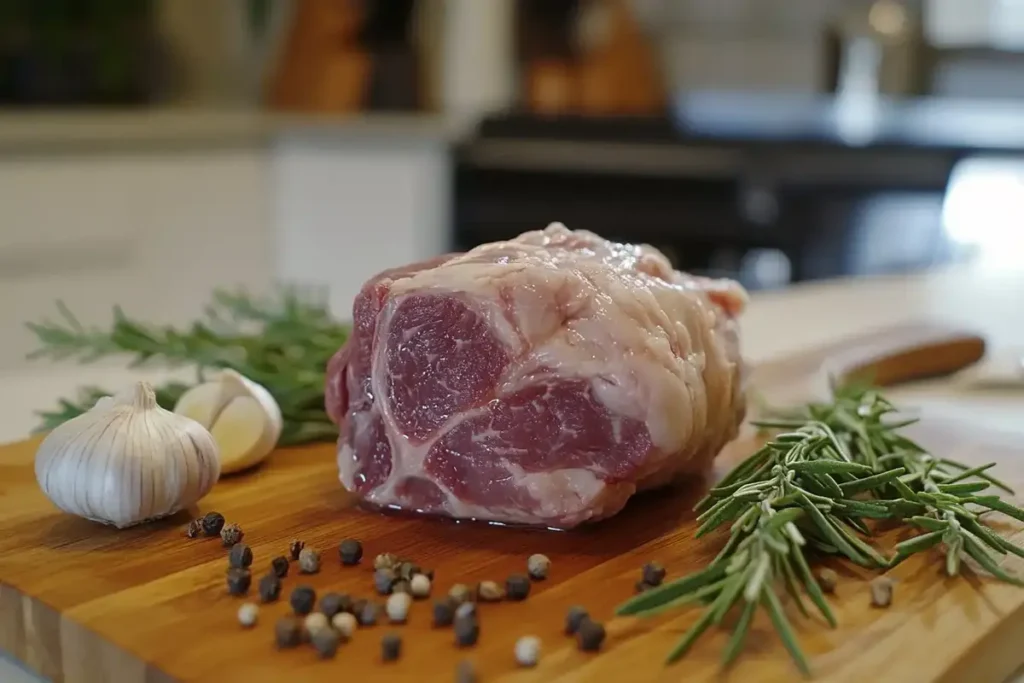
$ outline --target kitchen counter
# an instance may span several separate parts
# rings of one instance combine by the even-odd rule
[[[194,148],[266,145],[282,134],[328,134],[334,137],[365,140],[373,138],[414,139],[453,141],[464,135],[469,128],[469,122],[457,118],[425,113],[358,113],[350,115],[324,115],[224,109],[158,107],[133,109],[7,110],[0,114],[0,154],[21,154],[37,152],[140,150],[174,148]]]
[[[974,263],[918,275],[808,284],[753,296],[742,323],[745,354],[754,363],[867,330],[922,318],[942,320],[983,331],[995,356],[1024,352],[1024,318],[1020,314],[1019,296],[1024,290],[1024,271]],[[34,424],[33,410],[51,406],[58,397],[69,393],[79,384],[97,382],[118,387],[141,375],[121,369],[46,365],[35,371],[21,371],[1,378],[6,389],[0,397],[0,442],[23,437]],[[1024,440],[1024,423],[1019,419],[1024,403],[1024,391],[999,393],[967,389],[962,377],[914,385],[894,392],[898,401],[908,405],[926,405],[938,416],[944,411],[970,412],[970,418],[999,431],[1019,433]],[[36,681],[0,659],[0,680],[8,682]],[[169,376],[165,373],[150,373],[144,376],[155,381]],[[953,394],[959,399],[955,408],[948,401]]]

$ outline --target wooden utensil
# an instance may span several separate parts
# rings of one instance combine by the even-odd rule
[[[674,489],[637,497],[619,516],[591,527],[560,533],[379,515],[356,510],[339,486],[332,445],[279,451],[261,470],[221,483],[198,509],[164,522],[119,532],[59,513],[38,491],[31,463],[38,439],[0,448],[0,648],[49,678],[70,683],[185,681],[377,680],[421,682],[452,680],[457,662],[470,658],[484,681],[620,682],[625,681],[793,681],[799,678],[770,624],[758,614],[738,664],[721,674],[717,658],[729,634],[712,632],[680,663],[665,668],[663,657],[699,612],[685,609],[648,621],[611,618],[614,607],[630,595],[644,561],[659,560],[673,577],[703,567],[721,547],[721,535],[695,541],[692,505],[733,460],[750,452],[752,441],[734,441],[709,476]],[[840,628],[791,615],[817,680],[1001,683],[1024,659],[1017,641],[1024,623],[1024,589],[973,576],[947,580],[936,557],[914,556],[888,573],[897,581],[894,604],[887,610],[871,608],[865,571],[836,563],[840,578],[832,603]],[[287,595],[298,584],[372,598],[372,560],[380,552],[394,552],[435,570],[434,595],[442,595],[455,582],[501,581],[512,572],[525,572],[527,555],[541,551],[553,560],[549,579],[534,583],[527,601],[480,605],[481,639],[475,649],[456,649],[451,629],[431,628],[428,604],[414,603],[408,625],[361,628],[332,662],[319,661],[310,646],[280,652],[273,647],[273,623],[288,612]],[[886,382],[957,370],[977,357],[984,345],[978,336],[943,328],[916,326],[917,334],[890,330],[762,365],[753,374],[754,387],[772,401],[778,390],[802,386],[813,395],[825,368],[844,368],[842,376],[872,366]],[[213,510],[242,525],[256,558],[252,570],[256,581],[294,537],[323,551],[323,569],[314,576],[299,575],[293,563],[281,601],[262,606],[258,626],[243,631],[234,616],[242,600],[226,595],[227,552],[217,539],[186,539],[182,533],[188,518]],[[1024,483],[1022,448],[962,424],[929,422],[926,415],[916,435],[937,452],[969,462],[997,461],[1000,476],[1016,484]],[[563,614],[573,604],[583,604],[607,626],[608,638],[600,654],[581,653],[562,632]],[[517,670],[512,652],[515,639],[529,633],[543,639],[541,663],[533,670]],[[359,567],[340,567],[336,544],[346,536],[363,540],[366,556]],[[394,631],[404,636],[402,660],[387,664],[380,662],[380,637]],[[887,533],[878,542],[887,549],[898,539]]]

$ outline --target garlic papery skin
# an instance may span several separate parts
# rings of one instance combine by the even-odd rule
[[[283,423],[280,407],[266,388],[233,370],[227,369],[219,372],[212,380],[198,385],[185,392],[174,407],[175,412],[195,420],[208,429],[219,447],[222,474],[228,474],[252,467],[266,459],[276,446],[281,434]]]
[[[45,495],[62,511],[91,520],[123,528],[171,515],[194,504],[212,489],[220,475],[218,448],[212,436],[200,423],[157,406],[153,388],[145,382],[138,382],[128,390],[112,397],[100,398],[91,410],[58,426],[46,436],[38,448],[35,459],[36,478]]]

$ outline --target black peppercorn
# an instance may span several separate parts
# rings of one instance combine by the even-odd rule
[[[311,634],[311,641],[318,654],[321,659],[326,659],[333,658],[337,652],[340,642],[340,636],[333,628],[321,628]]]
[[[394,583],[391,588],[391,593],[400,593],[411,594],[411,589],[409,581],[402,579],[404,580],[399,580]]]
[[[506,579],[506,598],[513,601],[518,601],[525,600],[529,594],[531,586],[530,580],[527,576],[519,574],[513,574]]]
[[[304,637],[301,623],[295,619],[288,616],[277,621],[275,625],[275,636],[277,647],[283,649],[296,647],[302,643]]]
[[[228,592],[232,595],[245,595],[248,591],[251,585],[251,574],[247,569],[237,568],[231,568],[227,574],[227,580]]]
[[[271,567],[273,574],[280,578],[283,578],[287,576],[289,569],[289,562],[287,558],[283,556],[279,556],[272,559]]]
[[[345,612],[351,610],[351,598],[347,595],[335,593],[327,593],[320,599],[319,606],[319,611],[323,613],[328,619],[332,619],[335,615],[341,612]]]
[[[568,609],[565,621],[565,627],[564,631],[566,635],[572,635],[576,634],[582,621],[589,618],[587,611],[583,608],[579,606],[573,606]]]
[[[382,661],[387,662],[395,661],[400,658],[402,642],[401,638],[398,634],[388,633],[383,636],[381,641],[382,653]]]
[[[636,592],[641,593],[646,591],[653,587],[642,580],[638,580],[634,586]]]
[[[655,562],[649,562],[642,567],[642,582],[653,587],[661,585],[666,575],[666,570],[659,564]]]
[[[580,624],[577,633],[577,638],[579,649],[583,651],[592,652],[599,650],[605,638],[605,629],[602,625],[588,618],[584,618]]]
[[[375,603],[366,601],[355,615],[360,625],[365,626],[371,626],[375,625],[377,621],[379,608]]]
[[[475,615],[472,616],[460,616],[455,618],[454,625],[454,629],[456,644],[460,647],[466,647],[476,645],[479,635],[479,623]]]
[[[445,627],[449,626],[453,623],[456,605],[451,598],[447,597],[435,601],[433,605],[433,623],[435,627]]]
[[[223,515],[217,512],[210,512],[203,517],[201,522],[203,531],[206,535],[211,537],[219,535],[225,523],[225,519]]]
[[[274,574],[267,574],[260,579],[258,586],[259,593],[261,601],[265,603],[273,602],[279,599],[281,588],[281,580]]]
[[[289,553],[291,561],[297,561],[301,552],[305,546],[304,542],[299,540],[292,540],[289,545]]]
[[[247,568],[252,564],[253,554],[250,547],[243,543],[237,543],[231,547],[229,554],[229,566],[236,568]]]
[[[185,533],[188,538],[197,538],[203,531],[203,519],[196,519],[191,521],[188,525]]]
[[[244,533],[239,525],[235,524],[227,524],[222,527],[220,534],[222,541],[222,545],[225,547],[231,547],[241,541],[244,535]]]
[[[381,595],[389,595],[392,591],[393,586],[396,580],[395,574],[393,570],[385,568],[381,568],[374,571],[374,584],[377,592]]]
[[[316,594],[314,588],[307,586],[298,586],[292,592],[290,596],[290,604],[295,614],[304,616],[309,614],[313,609],[316,602]]]
[[[342,564],[346,566],[352,566],[356,565],[361,561],[363,554],[363,549],[362,545],[358,540],[352,539],[347,539],[342,541],[339,547],[339,554]]]

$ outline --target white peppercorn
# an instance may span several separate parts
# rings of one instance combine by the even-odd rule
[[[259,610],[258,606],[252,603],[245,603],[239,607],[237,615],[239,623],[245,628],[249,628],[255,625],[258,618]]]
[[[502,600],[505,596],[505,590],[494,581],[483,581],[478,584],[477,591],[477,595],[480,600],[487,602],[494,602]]]
[[[314,635],[317,631],[329,628],[330,626],[328,619],[322,612],[312,612],[305,617],[304,624],[305,629],[310,635]]]
[[[411,596],[406,593],[393,593],[386,601],[385,609],[388,619],[394,623],[404,623],[407,618],[408,612],[412,602]]]
[[[428,597],[431,591],[431,580],[424,574],[415,574],[410,581],[410,591],[413,597],[420,599]]]
[[[891,578],[884,576],[879,576],[872,580],[870,584],[871,600],[872,607],[890,607],[893,597],[894,583]]]
[[[536,666],[540,655],[540,647],[541,643],[538,637],[531,636],[525,636],[518,639],[514,647],[515,659],[520,666],[527,667],[531,667]]]
[[[376,556],[374,562],[374,570],[385,569],[391,570],[397,565],[399,561],[397,557],[390,553],[383,553]]]
[[[547,578],[551,563],[550,559],[546,556],[542,554],[532,554],[527,561],[527,567],[530,578],[536,580],[543,580]]]
[[[818,574],[818,582],[823,592],[831,594],[834,593],[838,578],[837,574],[834,570],[827,568],[822,568]]]
[[[300,572],[306,574],[314,574],[320,571],[320,553],[314,549],[306,547],[301,550],[298,560]]]
[[[344,639],[350,639],[357,627],[357,621],[355,616],[348,612],[341,612],[334,615],[331,621],[333,627]]]
[[[455,584],[450,589],[448,594],[456,604],[462,604],[472,599],[472,592],[468,586],[464,584]]]

